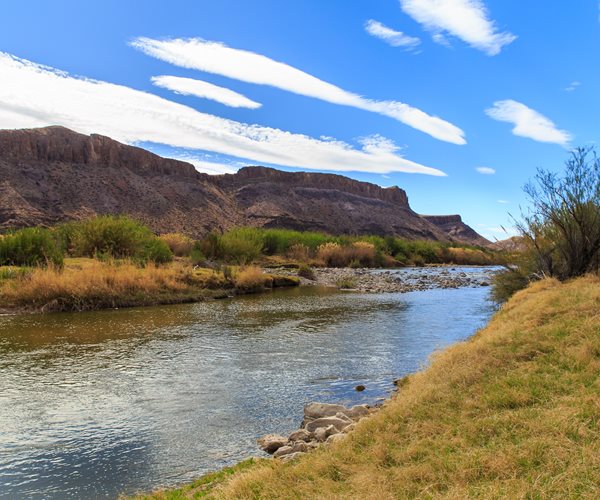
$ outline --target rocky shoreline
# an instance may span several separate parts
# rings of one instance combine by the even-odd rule
[[[448,289],[455,288],[489,286],[493,276],[497,271],[498,267],[480,267],[473,271],[474,267],[469,267],[469,273],[459,266],[451,267],[437,266],[432,267],[390,269],[386,270],[366,268],[313,268],[314,280],[300,277],[301,285],[333,287],[367,293],[401,293],[434,289]],[[297,270],[280,268],[275,271],[283,275],[297,276]]]
[[[287,437],[276,434],[269,434],[257,440],[260,448],[274,457],[283,461],[288,461],[299,457],[322,446],[326,446],[344,438],[345,435],[353,430],[357,422],[377,410],[366,405],[357,405],[350,408],[338,404],[320,403],[313,402],[308,404],[304,407],[304,417],[300,429],[293,432]]]

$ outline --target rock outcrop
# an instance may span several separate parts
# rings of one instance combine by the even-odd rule
[[[48,128],[0,131],[0,229],[37,225],[48,225],[85,218],[98,214],[125,213],[146,223],[159,233],[176,231],[199,237],[212,230],[222,231],[235,226],[246,225],[322,231],[335,234],[365,234],[394,235],[415,239],[450,240],[482,245],[490,243],[454,216],[445,222],[443,217],[422,217],[411,209],[405,192],[398,187],[382,188],[374,184],[356,181],[340,175],[300,172],[286,172],[258,166],[242,168],[238,173],[215,176],[200,173],[189,163],[161,157],[143,149],[123,144],[104,136],[79,134],[63,127]]]

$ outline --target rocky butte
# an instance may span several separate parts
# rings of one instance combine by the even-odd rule
[[[301,172],[294,173],[258,166],[245,167],[235,174],[212,176],[197,172],[191,163],[161,157],[143,149],[123,144],[102,135],[84,135],[59,126],[44,128],[0,131],[0,229],[53,224],[90,217],[99,214],[127,214],[146,223],[159,233],[178,231],[198,238],[212,230],[222,231],[235,226],[251,226],[321,231],[333,234],[364,234],[393,235],[413,239],[447,240],[479,245],[490,245],[488,241],[463,222],[459,216],[422,216],[411,210],[406,192],[397,187],[385,188],[339,175]]]

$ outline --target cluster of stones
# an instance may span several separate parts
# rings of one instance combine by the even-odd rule
[[[353,281],[355,285],[354,289],[361,292],[372,293],[400,293],[433,289],[488,286],[494,271],[486,268],[477,273],[453,272],[443,268],[426,268],[410,270],[406,268],[406,272],[392,271],[382,271],[365,268],[354,269],[350,268],[314,268],[315,280],[309,280],[301,278],[301,285],[318,285],[336,287],[340,281]],[[280,269],[277,273],[286,274],[292,274],[296,272],[288,269]]]
[[[344,437],[349,432],[355,427],[356,422],[368,415],[371,410],[367,405],[357,405],[350,408],[338,404],[316,403],[310,403],[304,407],[304,418],[300,429],[293,432],[287,437],[274,434],[267,435],[257,440],[261,449],[279,459],[286,461],[294,459],[323,445],[328,445]]]

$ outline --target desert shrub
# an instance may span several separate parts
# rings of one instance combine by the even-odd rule
[[[332,242],[321,244],[317,249],[317,258],[329,267],[345,267],[349,262],[348,255],[344,248],[340,244]]]
[[[221,241],[221,236],[215,232],[211,232],[206,236],[198,242],[198,248],[201,252],[206,258],[211,259],[217,260],[223,258],[223,251]]]
[[[195,243],[190,253],[190,258],[192,265],[197,266],[204,265],[206,261],[206,257],[202,251],[202,247],[201,242],[195,242]]]
[[[492,299],[498,303],[502,303],[508,300],[514,293],[527,287],[530,281],[528,276],[518,267],[508,267],[504,270],[495,274],[492,280]]]
[[[158,237],[167,244],[174,255],[180,257],[189,256],[194,248],[195,243],[193,239],[187,236],[180,233],[167,233]]]
[[[409,262],[411,266],[420,267],[424,267],[426,263],[424,258],[420,255],[416,254],[411,257]]]
[[[488,265],[493,264],[495,259],[489,254],[479,249],[463,248],[444,248],[444,254],[442,254],[443,259],[442,262],[449,263],[453,263],[459,265]]]
[[[301,243],[296,243],[288,248],[287,253],[286,251],[286,256],[290,259],[302,262],[307,262],[310,258],[310,249],[305,245]]]
[[[361,267],[372,267],[375,265],[376,253],[376,248],[374,244],[370,242],[364,241],[357,241],[352,244],[348,249],[349,253],[349,258],[353,261],[357,261]]]
[[[261,233],[254,228],[235,228],[223,234],[220,239],[221,250],[224,259],[229,262],[233,262],[239,264],[247,264],[255,260],[260,256],[263,249],[263,239]]]
[[[141,252],[133,258],[139,263],[143,264],[147,262],[152,262],[156,264],[161,264],[173,261],[173,254],[168,244],[164,241],[158,238],[152,238],[146,242]]]
[[[44,266],[51,264],[61,267],[63,263],[63,252],[62,247],[56,233],[44,228],[27,228],[5,235],[0,238],[0,265],[27,266]]]
[[[298,271],[298,276],[311,280],[315,280],[316,278],[314,271],[311,267],[306,264],[303,264],[299,266]]]
[[[268,277],[263,273],[261,269],[255,266],[250,266],[242,269],[235,276],[234,280],[236,288],[247,291],[253,290],[257,290],[264,287]]]

